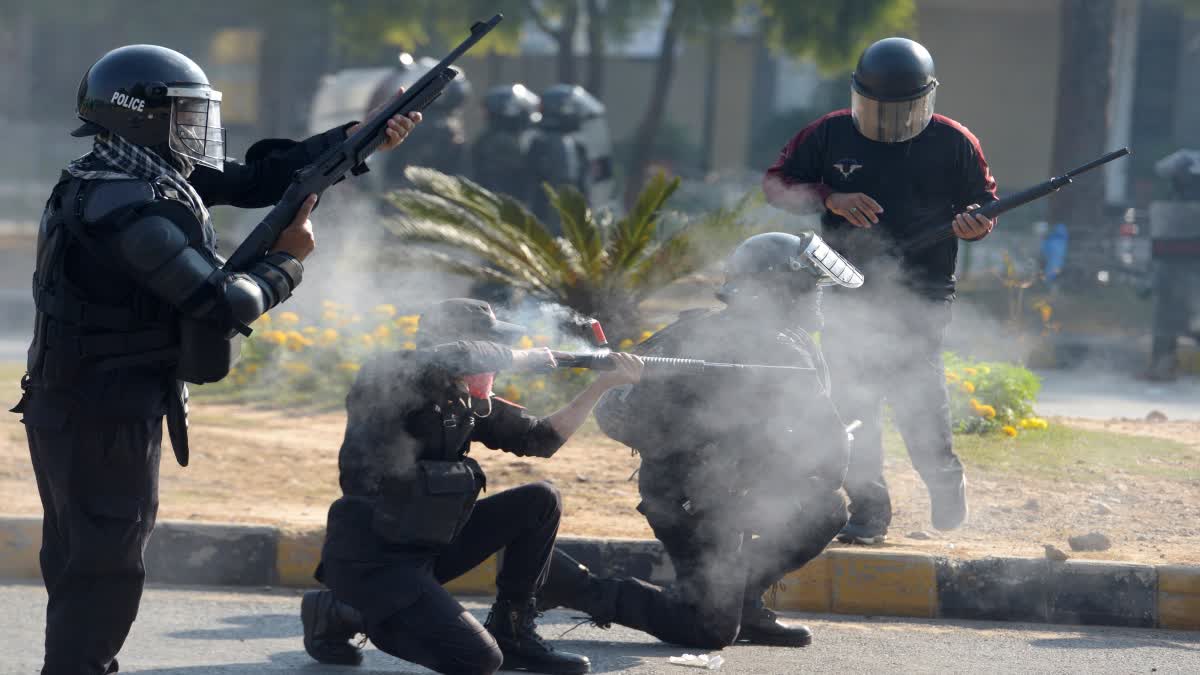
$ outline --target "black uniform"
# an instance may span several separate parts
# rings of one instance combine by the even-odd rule
[[[692,311],[636,348],[641,355],[681,355],[713,361],[813,367],[817,370],[777,378],[685,376],[646,379],[629,389],[609,392],[596,412],[605,432],[641,453],[639,508],[672,559],[677,583],[665,589],[638,579],[605,579],[599,588],[570,588],[573,561],[558,551],[545,593],[564,605],[591,613],[597,623],[613,622],[640,629],[665,641],[694,648],[720,649],[738,638],[744,609],[761,610],[761,594],[788,572],[816,557],[846,522],[845,503],[840,488],[848,459],[846,433],[828,395],[826,371],[818,349],[804,331],[765,324],[763,317],[750,317],[728,308],[720,312]]]
[[[231,360],[228,336],[286,297],[300,280],[300,262],[283,253],[270,254],[244,274],[226,275],[219,271],[211,222],[199,219],[183,195],[160,183],[133,178],[80,178],[65,172],[47,203],[40,230],[33,290],[37,315],[23,399],[13,411],[22,413],[44,512],[41,565],[48,594],[45,673],[102,673],[111,668],[137,612],[144,578],[142,553],[155,521],[158,503],[158,477],[163,415],[170,414],[177,457],[186,465],[185,390],[180,380],[208,382],[221,376]],[[206,205],[227,204],[248,208],[268,206],[279,199],[293,172],[345,136],[342,128],[302,141],[266,140],[251,148],[245,164],[226,162],[224,172],[197,166],[188,180]],[[76,174],[96,176],[126,171],[89,154],[71,165]]]
[[[474,180],[483,187],[493,192],[506,194],[527,205],[531,203],[535,189],[541,190],[533,179],[527,155],[531,132],[527,129],[503,128],[498,125],[491,125],[480,134],[471,147],[471,162]]]
[[[953,450],[941,352],[954,294],[958,239],[950,238],[923,251],[895,259],[886,254],[887,237],[905,238],[930,221],[947,221],[971,204],[986,204],[996,199],[996,187],[977,139],[961,124],[938,114],[916,138],[898,143],[874,142],[858,132],[848,109],[828,114],[801,130],[784,148],[776,164],[768,170],[763,186],[771,203],[793,210],[820,209],[830,192],[868,194],[883,208],[879,225],[860,230],[828,210],[823,215],[823,236],[865,273],[868,282],[856,293],[836,294],[829,304],[822,342],[829,362],[839,411],[846,420],[862,419],[863,427],[855,433],[853,460],[846,482],[854,522],[871,522],[874,529],[886,530],[892,509],[882,473],[881,400],[888,399],[916,468],[930,487],[961,483],[962,468]]]
[[[528,152],[529,170],[534,187],[532,198],[532,211],[542,221],[556,230],[562,227],[542,186],[545,182],[554,187],[573,186],[586,197],[588,193],[588,172],[589,160],[584,146],[573,132],[556,129],[538,129],[531,140]]]
[[[546,420],[528,415],[521,407],[493,397],[488,412],[485,402],[471,402],[465,388],[454,381],[466,375],[504,370],[511,365],[512,350],[492,342],[462,342],[380,356],[363,366],[347,398],[348,420],[345,438],[338,458],[343,496],[330,507],[326,539],[317,576],[339,600],[361,613],[366,634],[380,650],[441,672],[494,673],[503,658],[494,639],[442,586],[503,548],[506,553],[496,581],[500,597],[530,598],[544,582],[562,511],[558,492],[546,482],[526,485],[473,502],[486,482],[479,464],[467,455],[472,441],[522,456],[551,457],[564,442]]]

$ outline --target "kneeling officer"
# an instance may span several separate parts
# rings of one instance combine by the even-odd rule
[[[500,667],[547,673],[586,673],[591,665],[586,657],[555,651],[536,634],[534,596],[545,582],[561,516],[560,494],[548,483],[528,484],[475,501],[486,480],[479,464],[467,455],[472,441],[521,456],[550,457],[579,427],[605,390],[640,379],[641,361],[633,355],[614,354],[619,368],[602,376],[564,408],[544,418],[530,416],[523,408],[492,395],[491,387],[496,371],[541,369],[555,366],[549,350],[513,350],[506,346],[525,332],[521,327],[498,321],[487,302],[458,298],[439,303],[421,317],[417,349],[382,355],[363,366],[347,398],[348,424],[338,460],[342,495],[330,508],[326,539],[316,577],[332,590],[307,592],[301,604],[305,648],[313,658],[326,663],[358,664],[362,653],[347,640],[364,632],[380,650],[444,673],[493,673]],[[496,582],[498,596],[485,625],[481,625],[441,586],[479,564],[502,547],[505,551]]]

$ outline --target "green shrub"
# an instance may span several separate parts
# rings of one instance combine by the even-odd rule
[[[1017,429],[1045,429],[1046,422],[1034,416],[1033,406],[1041,385],[1037,375],[1020,365],[1002,362],[977,362],[962,358],[951,352],[946,352],[944,356],[946,367],[946,383],[949,394],[953,429],[961,433],[985,433],[999,431],[1015,436]]]

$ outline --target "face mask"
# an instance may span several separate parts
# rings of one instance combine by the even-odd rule
[[[470,396],[475,399],[486,400],[492,395],[492,388],[495,377],[495,373],[481,373],[464,377],[463,379],[468,388]]]

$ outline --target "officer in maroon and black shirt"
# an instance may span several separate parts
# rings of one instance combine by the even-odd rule
[[[823,233],[828,242],[863,270],[867,283],[855,294],[835,294],[829,302],[822,344],[834,381],[833,394],[843,419],[863,421],[862,428],[854,432],[852,463],[844,485],[851,499],[851,520],[838,538],[856,543],[880,543],[891,521],[891,502],[882,473],[882,401],[889,403],[914,465],[930,490],[933,525],[940,530],[957,528],[967,516],[963,468],[953,450],[948,399],[941,351],[954,295],[958,240],[980,240],[992,230],[995,221],[970,212],[996,198],[996,187],[976,136],[956,121],[933,113],[936,82],[932,57],[921,44],[902,38],[888,38],[865,49],[852,78],[852,108],[829,113],[804,128],[785,146],[777,162],[767,171],[763,185],[770,204],[799,213],[823,209]],[[952,221],[954,235],[920,250],[902,252],[898,244],[934,223]]]

